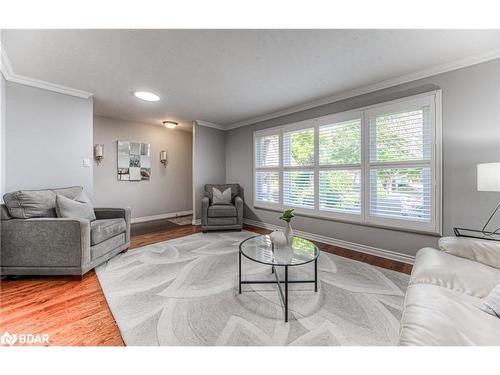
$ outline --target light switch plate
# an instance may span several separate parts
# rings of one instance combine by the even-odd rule
[[[84,158],[83,161],[83,167],[89,167],[91,166],[91,162],[89,158]]]

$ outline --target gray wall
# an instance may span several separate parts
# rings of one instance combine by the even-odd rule
[[[104,144],[104,159],[99,166],[94,165],[94,200],[96,206],[104,206],[119,207],[128,206],[132,208],[132,217],[136,218],[192,210],[192,134],[187,132],[167,129],[161,126],[138,123],[104,117],[94,116],[94,143]],[[117,140],[124,140],[151,144],[151,179],[147,181],[129,182],[117,180]],[[159,154],[161,150],[166,150],[168,154],[168,163],[166,168],[159,162]]]
[[[92,122],[93,106],[92,99],[85,99],[27,86],[6,81],[5,173],[5,191],[12,191],[23,189],[30,189],[60,187],[75,185],[82,185],[87,193],[91,198],[93,194],[93,171],[92,164],[88,167],[83,167],[83,158],[92,158],[93,127]]]
[[[194,219],[200,219],[200,202],[203,196],[204,185],[211,183],[223,183],[226,181],[225,140],[225,132],[217,129],[199,125],[195,121],[193,139],[193,204],[195,208],[195,212]]]
[[[476,192],[476,163],[500,161],[500,59],[438,75],[391,88],[284,116],[226,132],[226,173],[227,181],[238,182],[244,187],[246,194],[245,218],[277,225],[281,225],[276,212],[253,208],[252,143],[254,131],[360,107],[440,88],[442,89],[443,131],[443,228],[444,234],[451,234],[454,226],[477,228],[481,226],[500,197],[498,193]],[[293,224],[296,229],[343,240],[412,255],[419,249],[425,246],[436,246],[438,237],[312,218],[296,217]],[[500,216],[496,221],[500,227]]]

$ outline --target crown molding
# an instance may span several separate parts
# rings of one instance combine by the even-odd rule
[[[0,43],[1,59],[0,69],[6,81],[25,85],[38,88],[60,93],[81,98],[87,99],[93,96],[92,93],[76,89],[71,88],[53,83],[32,78],[16,74],[13,70],[12,66],[5,50]]]
[[[436,75],[459,69],[500,58],[500,49],[496,49],[488,52],[483,53],[449,63],[443,64],[427,69],[383,81],[363,87],[343,92],[299,105],[286,108],[282,110],[259,116],[225,126],[226,131],[268,120],[302,111],[323,105],[358,96],[410,82]]]
[[[199,120],[195,120],[196,124],[202,126],[213,128],[220,130],[226,130],[226,126],[225,128],[223,125],[212,123],[207,121]]]

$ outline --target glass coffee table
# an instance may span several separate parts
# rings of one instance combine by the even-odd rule
[[[291,245],[287,245],[276,247],[271,241],[269,235],[258,235],[247,239],[241,242],[239,246],[239,294],[242,292],[241,288],[242,284],[277,284],[280,296],[282,300],[284,307],[285,322],[288,322],[288,285],[291,283],[314,283],[314,291],[317,292],[317,262],[320,252],[316,245],[310,241],[300,237],[294,237]],[[271,270],[275,277],[275,280],[242,280],[242,255],[252,261],[272,266]],[[303,265],[314,262],[314,280],[288,280],[288,268]],[[284,280],[280,280],[276,267],[284,267]],[[284,292],[281,285],[281,284],[284,284]]]

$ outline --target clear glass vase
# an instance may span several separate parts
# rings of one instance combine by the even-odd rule
[[[294,234],[290,222],[287,222],[285,228],[284,232],[286,240],[287,245],[291,245],[292,243]]]

